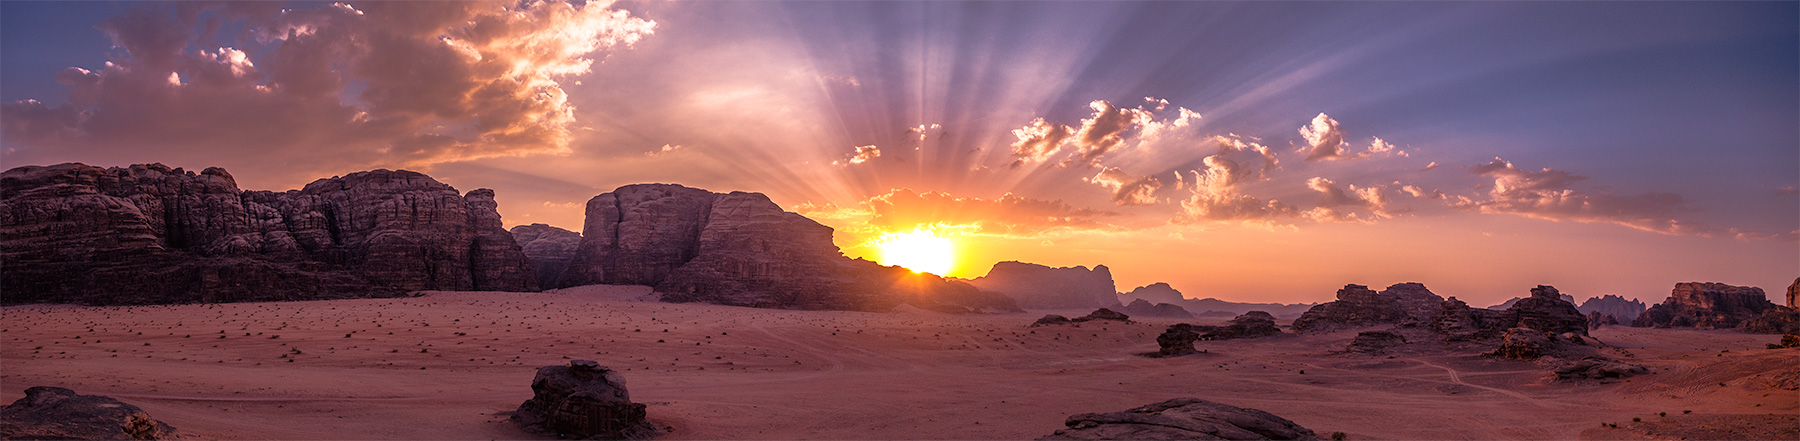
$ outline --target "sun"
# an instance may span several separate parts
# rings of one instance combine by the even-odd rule
[[[916,229],[909,232],[885,233],[875,240],[875,246],[880,250],[881,262],[886,265],[897,265],[914,271],[934,274],[942,276],[948,272],[954,261],[954,249],[952,240],[938,236],[931,230]]]

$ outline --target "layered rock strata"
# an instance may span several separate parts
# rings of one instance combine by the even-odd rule
[[[417,290],[478,290],[531,291],[537,288],[523,253],[501,225],[492,191],[480,188],[465,195],[424,175],[407,171],[376,170],[316,181],[301,189],[282,192],[240,190],[228,172],[212,167],[198,173],[156,164],[103,168],[73,163],[50,166],[26,166],[0,173],[0,254],[7,276],[0,280],[5,303],[141,304],[319,299],[395,295]]]

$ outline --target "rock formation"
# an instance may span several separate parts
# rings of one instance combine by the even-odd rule
[[[1795,282],[1787,288],[1787,307],[1794,308],[1800,309],[1800,278],[1796,278]]]
[[[520,405],[510,419],[528,432],[565,438],[586,439],[646,439],[662,434],[664,430],[646,421],[646,405],[630,401],[624,378],[618,373],[591,360],[575,360],[566,366],[548,366],[539,368],[531,385],[533,397]]]
[[[511,231],[513,238],[529,261],[539,286],[549,288],[561,286],[562,273],[573,260],[580,245],[582,236],[578,233],[536,222],[535,224],[515,226]]]
[[[1492,310],[1505,310],[1510,308],[1517,302],[1525,298],[1526,297],[1514,297],[1499,304],[1493,305],[1486,308]],[[1578,303],[1573,296],[1566,295],[1562,295],[1561,299],[1572,304]]]
[[[528,291],[537,289],[522,251],[501,227],[492,192],[482,188],[465,195],[424,175],[406,171],[375,170],[315,181],[302,189],[283,192],[241,191],[230,174],[216,167],[196,173],[154,164],[107,168],[71,163],[52,166],[25,166],[0,173],[0,258],[6,262],[6,277],[0,280],[6,303],[140,304],[288,300],[397,295],[416,290],[487,290]]]
[[[1443,308],[1444,299],[1432,293],[1421,284],[1408,282],[1396,284],[1380,292],[1373,291],[1362,285],[1349,284],[1337,292],[1337,300],[1314,306],[1293,323],[1295,330],[1301,332],[1327,332],[1333,330],[1362,326],[1428,321]]]
[[[1186,355],[1198,353],[1194,346],[1195,341],[1201,338],[1200,334],[1195,331],[1192,325],[1181,323],[1179,324],[1171,325],[1161,334],[1156,339],[1159,346],[1159,352],[1142,355],[1157,357],[1168,357]]]
[[[1738,329],[1748,333],[1769,334],[1779,334],[1800,333],[1800,310],[1793,308],[1778,306],[1765,310],[1761,315],[1745,320]]]
[[[1061,315],[1053,314],[1046,315],[1032,324],[1032,327],[1050,325],[1070,324],[1098,320],[1102,320],[1117,321],[1127,323],[1132,323],[1129,319],[1128,315],[1110,310],[1111,309],[1102,308],[1084,316],[1071,319]]]
[[[1761,315],[1765,311],[1777,306],[1768,300],[1760,287],[1734,286],[1720,283],[1685,282],[1676,284],[1670,296],[1663,302],[1648,309],[1631,324],[1638,327],[1692,327],[1706,329],[1723,329],[1736,328],[1745,321]]]
[[[1531,296],[1521,299],[1503,313],[1504,320],[1510,325],[1537,330],[1543,332],[1554,334],[1571,333],[1583,336],[1587,335],[1587,319],[1556,288],[1544,284],[1531,289]]]
[[[38,386],[25,390],[26,396],[0,409],[0,439],[139,440],[164,440],[181,438],[175,428],[156,420],[139,408],[105,396],[79,395],[68,388]]]
[[[986,275],[969,281],[979,289],[1001,293],[1015,299],[1020,307],[1030,309],[1059,309],[1120,308],[1113,279],[1109,269],[1103,265],[1097,265],[1091,270],[1082,266],[1058,268],[1028,263],[1007,261],[996,263]]]
[[[1065,316],[1054,314],[1049,314],[1034,322],[1030,327],[1069,324],[1073,321]]]
[[[1609,294],[1599,297],[1592,297],[1584,302],[1580,303],[1577,309],[1584,314],[1589,314],[1597,312],[1610,316],[1624,323],[1629,323],[1637,318],[1647,308],[1643,302],[1633,299],[1626,299],[1619,296]]]
[[[1649,369],[1643,366],[1618,361],[1601,357],[1586,357],[1561,366],[1552,371],[1557,380],[1599,380],[1616,379],[1649,373]]]
[[[1767,344],[1767,349],[1800,348],[1800,334],[1792,333],[1788,333],[1783,335],[1780,343]]]
[[[1118,294],[1119,302],[1131,302],[1141,299],[1151,304],[1166,303],[1180,307],[1192,314],[1203,316],[1211,315],[1229,317],[1239,315],[1251,311],[1265,311],[1276,317],[1283,318],[1296,318],[1316,304],[1247,303],[1230,302],[1212,298],[1193,299],[1185,298],[1183,294],[1166,283],[1159,282],[1133,289],[1132,291]]]
[[[1258,311],[1250,311],[1231,320],[1228,325],[1216,327],[1210,326],[1203,327],[1201,338],[1207,340],[1216,340],[1256,338],[1281,335],[1281,332],[1274,322],[1274,317],[1266,312]]]
[[[672,184],[636,184],[596,196],[588,201],[584,231],[575,254],[561,274],[557,287],[593,284],[629,284],[653,286],[667,302],[698,302],[727,305],[772,308],[860,310],[886,310],[903,303],[942,312],[1018,311],[1012,300],[1000,294],[984,292],[967,283],[844,256],[832,241],[832,229],[794,213],[786,212],[762,194],[741,192],[722,194]]]
[[[1076,414],[1065,421],[1066,428],[1039,440],[1321,440],[1314,432],[1293,422],[1261,410],[1242,408],[1194,398],[1177,398],[1120,412]]]
[[[1587,314],[1588,329],[1593,330],[1606,326],[1610,326],[1619,325],[1619,321],[1613,316],[1598,311],[1594,311]]]
[[[1179,306],[1167,303],[1160,303],[1152,304],[1142,299],[1136,299],[1124,306],[1124,310],[1131,315],[1150,317],[1183,318],[1191,318],[1194,316],[1186,310]]]

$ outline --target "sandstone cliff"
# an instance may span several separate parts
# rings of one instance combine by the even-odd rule
[[[1592,297],[1580,304],[1577,309],[1584,314],[1597,313],[1613,317],[1615,319],[1628,323],[1634,320],[1646,310],[1646,306],[1643,302],[1633,299],[1626,299],[1619,296],[1609,294],[1601,297]]]
[[[534,274],[540,287],[551,288],[561,286],[562,273],[573,260],[581,242],[581,234],[541,223],[516,226],[511,231],[512,236],[530,262]]]
[[[455,189],[415,172],[379,170],[315,181],[299,191],[240,191],[230,173],[215,167],[196,173],[154,164],[104,168],[72,163],[52,166],[25,166],[0,173],[0,254],[7,275],[0,282],[6,303],[135,304],[287,300],[395,295],[418,289],[535,291],[524,255],[501,226],[492,191],[483,188],[461,196]]]
[[[1669,297],[1662,303],[1652,306],[1631,323],[1635,327],[1691,327],[1707,329],[1724,328],[1736,328],[1744,321],[1761,315],[1764,311],[1778,307],[1768,300],[1762,289],[1748,286],[1735,286],[1719,283],[1685,282],[1676,284]]]
[[[1097,265],[1091,270],[1082,266],[1058,268],[1022,262],[1007,261],[996,263],[985,276],[968,281],[979,288],[1004,294],[1016,300],[1020,307],[1032,309],[1057,309],[1122,308],[1118,301],[1116,288],[1109,269],[1103,265]]]
[[[927,309],[957,312],[1017,310],[1011,299],[960,282],[844,256],[832,241],[832,229],[794,213],[786,212],[762,194],[742,192],[722,194],[671,184],[636,184],[592,197],[587,205],[584,230],[576,250],[555,287],[595,284],[632,284],[653,286],[669,302],[699,302],[749,307],[815,309],[885,310],[904,303]]]

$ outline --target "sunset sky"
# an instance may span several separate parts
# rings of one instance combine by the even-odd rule
[[[176,3],[0,2],[0,166],[75,162],[109,166],[156,162],[185,168],[225,167],[244,189],[293,189],[319,178],[381,167],[421,171],[460,189],[494,188],[507,224],[545,223],[579,231],[586,199],[624,184],[665,181],[717,191],[755,191],[837,230],[837,241],[850,256],[879,258],[874,239],[922,229],[949,240],[957,255],[947,275],[976,278],[1000,260],[1110,267],[1121,291],[1163,280],[1191,297],[1280,302],[1325,302],[1346,282],[1378,286],[1411,280],[1483,307],[1549,283],[1580,299],[1610,293],[1659,302],[1677,281],[1716,281],[1780,292],[1800,274],[1800,15],[1795,2],[1261,3],[816,2]]]

